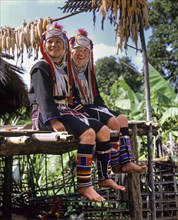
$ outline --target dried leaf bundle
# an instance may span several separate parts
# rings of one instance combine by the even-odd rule
[[[137,49],[138,36],[140,21],[139,23],[139,18],[141,19],[143,27],[148,27],[149,11],[148,1],[146,0],[90,0],[79,0],[74,0],[70,1],[68,0],[62,8],[63,12],[68,12],[81,11],[79,10],[85,11],[89,11],[93,10],[94,21],[95,23],[95,17],[96,17],[95,13],[96,11],[100,11],[102,15],[102,29],[104,26],[104,22],[107,16],[108,17],[109,17],[111,23],[115,25],[116,27],[116,35],[118,40],[117,44],[119,49],[123,50],[122,49],[123,46],[126,50],[129,38],[131,38]]]

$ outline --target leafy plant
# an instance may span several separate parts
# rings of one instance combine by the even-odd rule
[[[166,136],[172,130],[174,137],[178,136],[178,97],[175,92],[174,88],[172,87],[170,82],[166,81],[154,67],[149,63],[149,72],[150,88],[151,98],[150,100],[152,108],[152,117],[155,122],[160,122],[162,131]],[[111,95],[109,96],[102,94],[103,98],[110,107],[114,110],[118,110],[127,115],[129,119],[142,120],[146,120],[146,107],[145,103],[144,92],[134,92],[129,85],[128,85],[121,75],[118,80],[115,82],[111,88]],[[144,90],[142,87],[142,91]]]

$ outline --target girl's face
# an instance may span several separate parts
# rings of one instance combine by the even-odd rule
[[[57,37],[52,37],[48,39],[47,39],[45,43],[45,47],[46,51],[49,55],[50,56],[54,58],[56,58],[61,57],[59,56],[63,53],[64,49],[64,44],[62,40],[63,39],[61,39]]]
[[[80,47],[82,46],[75,48],[72,53],[72,55],[74,59],[79,66],[82,66],[89,58],[89,56],[90,52],[88,48],[84,47]]]

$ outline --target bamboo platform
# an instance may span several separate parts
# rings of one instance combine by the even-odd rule
[[[55,132],[39,131],[35,131],[31,129],[31,124],[26,126],[0,126],[0,156],[6,157],[10,156],[19,155],[23,155],[40,153],[47,154],[52,154],[56,155],[61,154],[77,149],[78,141],[74,139],[73,135],[70,135],[66,132]],[[146,135],[148,126],[151,122],[139,121],[129,121],[129,131],[132,136],[133,131],[132,127],[136,125],[137,126],[136,131],[138,136]],[[159,124],[153,123],[153,133],[157,133],[157,129],[159,128]],[[111,137],[115,137],[119,135],[117,132],[111,130]]]

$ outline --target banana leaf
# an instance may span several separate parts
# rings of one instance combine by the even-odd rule
[[[149,74],[150,90],[150,91],[152,95],[155,91],[159,92],[160,95],[161,93],[171,101],[169,102],[174,102],[176,95],[174,90],[170,83],[164,79],[158,71],[149,63]]]

